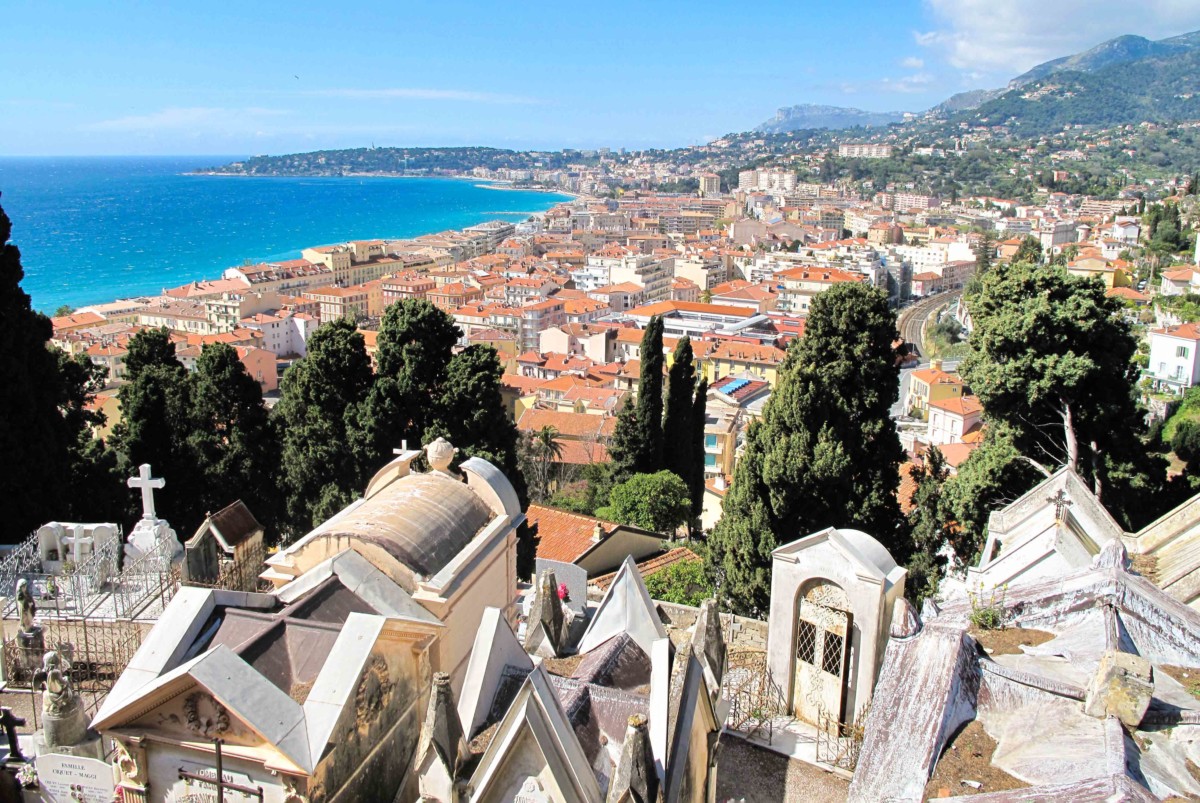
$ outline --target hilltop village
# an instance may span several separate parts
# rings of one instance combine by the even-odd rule
[[[1045,188],[1028,202],[985,195],[946,198],[891,184],[866,193],[843,182],[808,182],[778,163],[725,175],[699,169],[690,193],[613,186],[584,164],[570,172],[575,199],[518,223],[499,221],[407,239],[314,244],[294,260],[229,267],[214,279],[68,311],[51,319],[50,345],[97,372],[83,404],[92,435],[145,455],[174,434],[145,423],[186,418],[150,391],[194,381],[191,406],[207,410],[218,352],[287,431],[274,466],[292,489],[281,513],[234,459],[222,464],[245,483],[214,491],[173,452],[162,464],[113,464],[137,499],[135,521],[46,521],[0,561],[5,602],[5,717],[16,718],[7,764],[28,799],[343,801],[543,801],[1183,799],[1200,795],[1200,499],[1188,484],[1200,338],[1193,316],[1200,269],[1187,236],[1194,197],[1188,179],[1132,188],[1109,200]],[[1094,323],[1072,345],[1112,332],[1113,374],[1138,392],[1097,413],[1067,385],[1101,372],[1089,364],[1055,376],[1050,411],[1065,411],[1066,444],[1037,452],[982,355],[1045,348],[1038,327],[1012,334],[1002,306],[1028,302],[1039,327],[1045,298],[1066,299],[1061,341],[1076,320]],[[1103,435],[1118,422],[1171,455],[1152,504],[1123,495],[1149,445],[1120,472]],[[184,439],[190,455],[237,454],[249,408],[238,408],[207,442],[203,426]],[[975,522],[936,496],[967,474],[988,479]],[[382,411],[393,399],[409,405],[405,426],[388,430]],[[783,500],[772,471],[794,471],[801,498]],[[842,158],[889,158],[888,144],[861,144]],[[810,444],[799,409],[830,416]],[[481,168],[479,178],[521,182],[540,177]],[[358,401],[323,419],[329,398],[357,393]],[[996,472],[982,473],[1003,447],[1012,453]],[[74,499],[61,509],[86,512],[93,499]],[[450,361],[432,370],[435,341]],[[349,488],[324,484],[337,471]],[[351,345],[331,361],[333,341]]]

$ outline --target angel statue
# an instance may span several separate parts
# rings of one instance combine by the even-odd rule
[[[16,592],[16,603],[20,620],[20,631],[27,633],[35,629],[35,619],[37,608],[35,600],[26,578],[22,578],[17,581]]]
[[[42,669],[34,675],[35,688],[43,688],[45,692],[43,699],[43,713],[53,716],[60,716],[74,707],[77,697],[68,677],[62,670],[62,659],[57,651],[51,650],[44,653]]]

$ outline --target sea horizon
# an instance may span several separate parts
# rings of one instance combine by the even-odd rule
[[[362,239],[405,238],[473,225],[492,218],[516,221],[544,212],[570,195],[506,188],[502,193],[472,177],[353,176],[341,177],[260,177],[254,182],[211,181],[220,177],[193,172],[246,157],[233,155],[184,155],[180,156],[0,156],[0,203],[14,224],[10,241],[21,249],[25,278],[22,284],[36,308],[48,314],[65,305],[75,308],[126,297],[157,294],[166,288],[220,277],[225,269],[249,263],[297,258],[304,247]]]

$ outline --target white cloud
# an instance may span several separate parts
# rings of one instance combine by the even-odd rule
[[[289,114],[283,110],[254,107],[237,109],[213,107],[172,107],[144,114],[128,116],[95,122],[83,126],[84,130],[102,132],[133,133],[149,133],[183,131],[252,130],[258,127],[263,120]]]
[[[306,93],[314,96],[369,100],[405,99],[500,104],[538,104],[538,100],[522,96],[498,93],[445,89],[417,88],[394,88],[364,89],[345,88],[341,89],[314,90]]]
[[[955,68],[992,74],[1007,79],[1047,60],[1075,53],[1122,34],[1137,34],[1153,39],[1165,38],[1200,28],[1200,5],[1194,0],[1141,0],[1134,4],[1110,0],[925,0],[925,5],[937,23],[935,30],[913,33],[916,43],[940,54]]]
[[[905,69],[920,70],[924,68],[925,64],[923,59],[915,57],[907,57],[900,60],[899,65]]]
[[[884,78],[879,81],[876,87],[879,91],[904,93],[908,94],[925,92],[929,91],[933,80],[931,75],[924,73],[915,74],[893,78]]]

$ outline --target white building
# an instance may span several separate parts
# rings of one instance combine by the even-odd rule
[[[1149,338],[1150,344],[1150,354],[1147,372],[1157,386],[1168,388],[1179,394],[1196,384],[1200,374],[1200,326],[1190,323],[1151,331]]]

